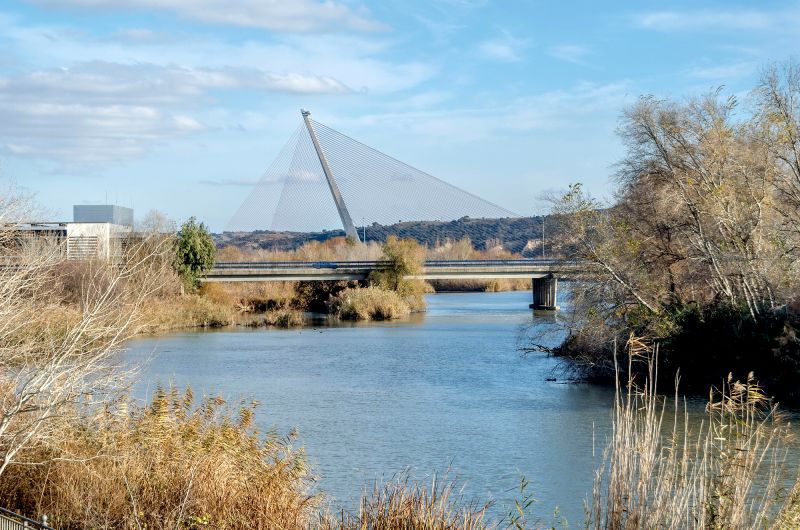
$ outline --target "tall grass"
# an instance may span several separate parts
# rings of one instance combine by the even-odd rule
[[[284,328],[297,327],[302,326],[305,322],[305,318],[302,312],[292,309],[278,309],[274,310],[268,311],[261,317],[261,321],[264,325]]]
[[[491,504],[465,500],[453,481],[435,479],[427,488],[403,476],[364,493],[356,511],[320,512],[323,498],[308,493],[313,482],[302,453],[293,449],[294,436],[261,435],[253,428],[253,404],[234,409],[217,397],[196,402],[190,390],[184,393],[158,390],[150,405],[139,409],[121,402],[96,411],[90,416],[73,415],[59,424],[62,435],[56,443],[32,445],[0,478],[0,504],[33,516],[47,514],[54,526],[67,530],[82,528],[125,529],[203,528],[308,530],[486,530],[543,528],[539,520],[528,516],[529,496],[516,504],[517,513],[498,521],[487,516]],[[677,396],[668,400],[656,393],[656,348],[634,337],[628,343],[628,363],[647,363],[649,376],[643,381],[618,382],[611,433],[587,506],[587,527],[598,530],[679,529],[795,529],[800,521],[800,482],[788,496],[783,493],[788,427],[754,381],[728,381],[711,393],[704,421],[690,423],[687,408]]]
[[[52,525],[63,530],[91,528],[116,529],[217,528],[236,529],[297,529],[307,527],[317,508],[317,498],[309,495],[310,476],[303,455],[292,447],[293,434],[282,439],[272,432],[263,437],[252,426],[253,406],[244,405],[237,412],[218,398],[209,398],[196,405],[191,390],[181,394],[173,390],[157,392],[150,406],[131,411],[125,407],[105,409],[82,421],[64,421],[61,426],[63,435],[59,445],[38,448],[39,455],[26,455],[44,463],[36,466],[14,465],[0,479],[0,501],[5,506],[29,514],[47,514]]]
[[[198,294],[187,294],[180,296],[150,298],[144,302],[143,316],[139,331],[143,333],[153,333],[191,327],[213,328],[231,325],[235,321],[236,311],[234,306],[220,303]]]
[[[217,303],[234,308],[240,312],[260,312],[278,309],[284,309],[290,307],[297,298],[297,282],[215,282],[203,284],[200,291],[203,296]]]
[[[486,522],[486,513],[491,504],[477,504],[465,501],[455,488],[455,483],[451,481],[438,481],[434,476],[430,489],[409,481],[407,477],[381,485],[376,484],[372,492],[362,495],[358,515],[352,515],[343,511],[340,515],[323,517],[319,526],[319,530],[483,530],[497,526]]]
[[[705,420],[693,430],[690,426],[688,412],[676,394],[671,403],[657,395],[657,349],[638,339],[632,337],[628,344],[629,363],[645,362],[648,366],[647,379],[639,384],[631,379],[625,388],[618,381],[611,438],[605,454],[604,463],[597,472],[589,510],[592,527],[599,530],[670,528],[697,528],[742,529],[768,528],[776,524],[776,515],[780,509],[788,427],[752,378],[744,383],[727,380],[720,389],[711,391]]]
[[[531,289],[531,280],[526,278],[514,279],[502,279],[476,280],[477,279],[454,280],[433,280],[429,281],[435,292],[503,292],[510,291],[527,290]]]
[[[458,240],[447,238],[442,241],[438,241],[434,246],[426,248],[427,259],[436,260],[466,260],[489,259],[509,259],[520,258],[521,256],[505,249],[499,241],[490,239],[486,241],[485,249],[476,249],[470,238],[466,236]]]
[[[332,301],[332,313],[341,319],[352,320],[386,320],[408,316],[411,311],[409,304],[396,292],[375,287],[366,287],[364,288],[347,288],[334,297]]]

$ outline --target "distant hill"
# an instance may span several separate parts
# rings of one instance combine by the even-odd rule
[[[366,227],[366,240],[382,242],[391,234],[401,238],[410,238],[432,247],[448,239],[458,240],[468,236],[477,250],[500,245],[507,250],[527,256],[535,256],[541,254],[542,223],[543,216],[531,217],[492,219],[474,219],[467,217],[448,222],[433,221],[415,222],[405,222],[389,225],[382,225],[375,223]],[[226,232],[214,235],[217,246],[221,248],[230,245],[245,249],[293,250],[310,241],[322,241],[335,237],[345,236],[343,229],[311,233],[263,231],[241,232]]]

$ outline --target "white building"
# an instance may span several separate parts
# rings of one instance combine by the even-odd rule
[[[52,238],[65,247],[66,256],[70,259],[111,259],[121,253],[123,240],[133,232],[133,209],[114,205],[74,205],[73,210],[73,222],[41,222],[17,224],[4,228],[17,234],[17,238],[42,237]]]
[[[66,232],[67,258],[72,259],[88,259],[93,258],[108,259],[120,254],[122,247],[122,240],[133,231],[133,209],[112,205],[74,205],[73,210],[73,222],[65,224]]]

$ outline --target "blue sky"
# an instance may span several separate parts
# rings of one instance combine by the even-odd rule
[[[363,2],[344,0],[191,0],[2,0],[0,12],[0,177],[31,190],[55,218],[69,218],[72,204],[109,201],[134,206],[139,216],[153,207],[180,221],[193,214],[220,231],[300,122],[299,108],[310,108],[315,119],[421,169],[524,215],[541,211],[540,193],[579,181],[600,198],[610,194],[609,176],[623,151],[614,133],[622,109],[642,94],[681,98],[722,85],[745,102],[764,65],[794,57],[799,51],[800,2],[573,2],[452,0]]]

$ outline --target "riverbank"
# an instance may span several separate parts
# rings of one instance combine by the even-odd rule
[[[329,314],[339,318],[354,320],[378,320],[403,318],[414,312],[425,311],[425,305],[416,294],[405,302],[390,291],[363,287],[357,282],[316,282],[317,284],[294,282],[269,282],[257,283],[232,282],[203,284],[196,293],[182,294],[176,293],[153,297],[147,300],[143,311],[144,321],[139,329],[139,333],[148,334],[185,329],[269,326],[283,328],[303,326],[306,320],[304,314],[308,312]],[[529,280],[501,280],[438,281],[426,283],[421,290],[427,293],[469,292],[473,293],[521,291],[531,289]]]
[[[595,473],[604,463],[605,440],[614,440],[610,454],[627,455],[663,448],[680,437],[666,433],[656,444],[646,445],[643,438],[611,437],[614,432],[644,435],[660,431],[644,421],[649,402],[635,402],[627,411],[637,413],[638,431],[622,421],[618,432],[612,428],[614,390],[545,382],[557,362],[547,356],[521,358],[516,349],[519,325],[548,326],[552,317],[530,314],[524,293],[463,293],[428,297],[429,311],[416,320],[305,330],[186,332],[134,341],[124,359],[126,365],[145,362],[127,413],[111,408],[105,419],[65,431],[72,457],[32,468],[19,466],[0,491],[36,484],[15,505],[29,514],[46,513],[64,529],[84,527],[104,516],[108,523],[172,526],[183,514],[185,527],[198,529],[227,522],[227,528],[271,528],[270,521],[292,530],[351,530],[381,523],[380,528],[507,529],[517,500],[525,509],[516,528],[560,527],[564,517],[572,528],[583,528],[584,500],[603,509],[590,515],[600,529],[605,516],[639,513],[653,526],[698,514],[690,510],[667,512],[653,503],[638,504],[633,494],[625,507],[592,497]],[[668,465],[652,473],[631,461],[615,461],[627,471],[619,486],[671,484],[663,493],[677,499],[690,485],[671,477]],[[728,517],[747,514],[724,503],[735,500],[731,489],[712,489],[723,497],[694,507],[725,507],[719,527],[733,527]],[[761,527],[790,528],[795,496],[775,498],[776,512],[786,502],[786,518]],[[704,403],[690,404],[688,424],[694,433],[706,415]],[[709,480],[733,476],[708,457]],[[727,470],[739,473],[742,451],[736,450]],[[86,458],[99,448],[120,458]],[[777,444],[779,437],[766,439],[762,433],[751,438]],[[169,380],[177,390],[152,386]],[[77,452],[87,438],[97,444]],[[696,453],[664,450],[663,455]],[[530,480],[522,491],[520,474]],[[131,508],[130,491],[136,500],[136,510]],[[189,399],[184,388],[194,389]]]

